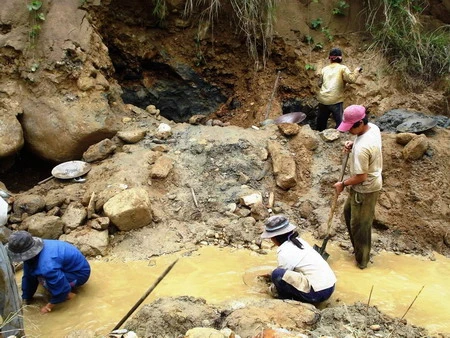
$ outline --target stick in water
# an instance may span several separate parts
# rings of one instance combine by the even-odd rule
[[[367,307],[369,307],[372,294],[374,286],[375,285],[372,285],[369,296],[368,300]]]
[[[178,260],[177,258],[161,275],[154,283],[138,301],[128,312],[113,329],[112,331],[119,329],[120,327],[129,317],[137,308],[147,297],[156,287],[159,283],[170,271],[177,262]]]
[[[400,321],[403,320],[406,315],[411,308],[418,297],[424,288],[424,286],[422,286],[422,287],[416,296],[403,315],[400,319]],[[393,334],[396,329],[396,327],[394,327],[394,328],[387,337],[388,338]]]

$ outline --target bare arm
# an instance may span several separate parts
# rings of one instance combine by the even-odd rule
[[[338,182],[334,184],[337,194],[339,194],[344,190],[345,186],[354,185],[361,183],[367,180],[368,174],[366,173],[362,173],[364,174],[358,174],[346,179],[341,182]]]

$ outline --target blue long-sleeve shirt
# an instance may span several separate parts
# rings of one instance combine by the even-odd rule
[[[22,298],[28,300],[32,298],[35,293],[40,282],[51,293],[50,303],[54,304],[62,302],[66,300],[73,286],[81,285],[85,283],[90,275],[90,267],[88,262],[81,252],[77,248],[71,244],[63,241],[55,240],[43,240],[44,244],[43,248],[37,257],[24,262],[22,282]]]

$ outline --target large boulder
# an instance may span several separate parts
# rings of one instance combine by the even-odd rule
[[[17,153],[22,147],[25,140],[32,152],[45,159],[58,162],[80,158],[82,154],[90,145],[115,134],[117,130],[115,117],[120,110],[120,89],[114,80],[106,80],[113,71],[107,48],[86,17],[86,12],[79,8],[79,2],[74,0],[64,0],[53,2],[44,2],[41,8],[37,11],[45,16],[45,21],[39,22],[40,28],[35,39],[30,42],[30,13],[26,4],[12,0],[4,0],[0,9],[0,20],[2,27],[0,38],[0,48],[2,52],[2,65],[0,65],[0,116],[2,122],[0,126],[0,158]],[[20,124],[15,117],[20,114]]]
[[[49,239],[58,239],[63,233],[64,224],[60,217],[56,216],[48,216],[42,213],[38,213],[27,218],[22,222],[20,229],[26,230],[34,236]]]
[[[112,137],[116,132],[114,125],[114,118],[111,113],[106,99],[98,92],[90,93],[90,98],[83,98],[75,102],[65,101],[58,97],[50,96],[45,96],[38,98],[30,97],[23,102],[23,114],[22,123],[25,133],[25,138],[31,150],[40,157],[59,162],[80,158],[89,146],[108,137]],[[58,141],[54,142],[57,134]]]
[[[15,116],[4,111],[5,110],[0,109],[0,158],[10,156],[18,152],[24,145],[24,141],[22,129],[20,124]]]
[[[146,190],[142,188],[131,188],[133,189],[126,190],[113,197],[104,204],[103,208],[105,213],[110,219],[113,224],[122,231],[128,231],[134,229],[140,228],[152,222],[152,216],[151,205],[149,196]]]
[[[107,254],[109,239],[108,231],[99,231],[91,229],[84,229],[80,230],[73,231],[69,234],[63,235],[59,238],[76,246],[86,256],[94,256],[101,255],[103,256]]]
[[[81,226],[86,219],[87,215],[87,211],[86,210],[82,204],[78,202],[73,202],[69,204],[69,205],[61,218],[65,225],[65,231],[72,230],[76,229],[77,227]]]
[[[20,217],[25,213],[30,216],[44,210],[45,206],[45,200],[42,196],[35,194],[30,194],[28,195],[19,196],[15,201],[13,208],[14,214]]]
[[[275,176],[277,186],[278,186],[284,190],[287,190],[293,187],[297,184],[296,164],[292,155],[277,142],[275,141],[268,141],[268,150],[272,159],[273,168],[273,172]]]
[[[418,135],[411,139],[411,141],[407,143],[402,152],[403,153],[403,157],[407,160],[417,160],[421,159],[427,150],[429,146],[429,142],[426,136],[426,135],[421,134],[423,135]]]

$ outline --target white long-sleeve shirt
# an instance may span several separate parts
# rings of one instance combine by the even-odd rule
[[[303,249],[298,248],[297,246],[290,241],[286,241],[277,248],[278,260],[278,267],[281,268],[296,272],[299,274],[290,274],[287,271],[283,279],[301,291],[308,292],[310,291],[305,283],[303,276],[307,279],[309,285],[313,287],[315,291],[320,291],[332,287],[337,281],[336,276],[328,264],[317,251],[312,248],[308,243],[299,237],[298,238],[303,245]]]

